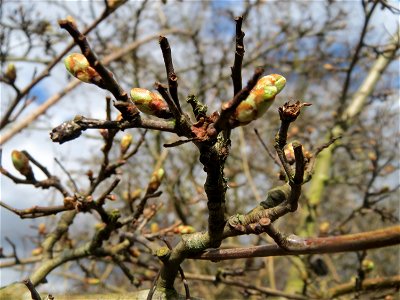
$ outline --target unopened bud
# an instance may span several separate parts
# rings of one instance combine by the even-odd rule
[[[322,236],[326,236],[328,234],[330,227],[330,223],[326,221],[324,222],[322,222],[319,226],[319,235]]]
[[[196,232],[195,228],[193,226],[187,225],[180,225],[174,229],[174,232],[180,234],[188,234]]]
[[[160,185],[165,173],[164,170],[165,169],[160,168],[152,174],[147,190],[147,194],[151,194],[155,192],[156,192]]]
[[[46,229],[46,225],[44,223],[40,223],[38,226],[38,233],[41,235],[45,235],[47,230]]]
[[[155,233],[159,231],[159,227],[158,223],[151,223],[150,228],[151,233]]]
[[[85,278],[85,282],[90,285],[96,285],[100,283],[100,279],[96,278]]]
[[[122,138],[120,144],[120,150],[122,155],[126,153],[132,142],[133,138],[131,134],[127,133]]]
[[[43,253],[43,248],[41,247],[37,247],[39,248],[36,248],[31,251],[32,256],[37,256]]]
[[[16,170],[18,171],[28,179],[32,179],[34,178],[31,166],[30,167],[29,159],[24,153],[16,150],[14,150],[11,155],[13,164]]]
[[[367,273],[368,273],[374,270],[375,266],[374,262],[372,260],[368,259],[364,259],[362,262],[362,266],[361,266],[363,271]]]
[[[95,84],[101,88],[105,88],[104,82],[99,74],[95,69],[91,67],[86,57],[79,53],[72,53],[65,58],[64,63],[67,70],[70,74],[82,81],[87,83],[91,83]]]
[[[158,94],[142,88],[133,88],[130,93],[132,100],[139,110],[143,113],[156,116],[160,118],[171,118],[172,116],[167,104],[162,97]]]
[[[286,83],[286,79],[282,76],[278,74],[272,74],[263,77],[259,79],[255,87],[251,90],[249,95],[244,101],[240,103],[235,112],[233,116],[234,119],[233,124],[235,126],[239,125],[240,126],[245,125],[256,119],[260,118],[268,109],[274,101],[275,97],[284,87]]]
[[[8,64],[5,74],[5,78],[11,83],[14,83],[17,77],[17,74],[15,65],[13,63],[9,63],[11,64]]]

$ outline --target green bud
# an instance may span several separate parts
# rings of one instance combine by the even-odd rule
[[[364,259],[362,262],[362,270],[367,273],[368,273],[374,270],[375,266],[374,262],[372,260],[368,259]]]
[[[8,64],[5,74],[5,78],[11,83],[14,83],[17,77],[17,74],[15,65],[13,63],[9,63],[11,64]]]
[[[125,154],[130,146],[132,142],[133,138],[131,134],[128,133],[124,135],[121,140],[120,145],[121,154]]]
[[[151,177],[150,182],[147,189],[147,194],[151,194],[155,192],[156,192],[160,185],[165,173],[164,171],[165,170],[161,168],[153,172],[153,173]]]
[[[29,179],[33,179],[33,174],[32,169],[29,162],[29,158],[22,152],[15,150],[13,150],[11,156],[13,164],[15,168],[19,173],[23,175]]]
[[[268,109],[272,104],[274,100],[276,95],[283,89],[286,83],[286,79],[282,76],[278,74],[272,74],[263,77],[259,80],[254,88],[250,91],[249,95],[237,108],[233,116],[233,125],[238,126],[245,125],[256,119],[260,118]]]
[[[105,88],[104,82],[99,74],[95,69],[91,67],[86,57],[79,53],[72,53],[65,58],[64,63],[67,70],[71,75],[84,82],[88,83],[92,83],[102,88]]]
[[[130,92],[131,98],[134,103],[138,108],[143,113],[156,116],[160,118],[171,118],[172,116],[167,104],[162,97],[158,94],[142,88],[133,88]]]

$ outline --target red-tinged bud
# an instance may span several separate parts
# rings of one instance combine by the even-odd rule
[[[165,174],[164,169],[160,168],[154,172],[153,173],[150,180],[147,190],[146,194],[151,194],[155,193],[158,189]]]
[[[13,63],[9,63],[11,64],[8,64],[5,74],[5,78],[11,83],[13,84],[15,81],[17,77],[17,74],[15,65]]]
[[[95,84],[101,88],[105,88],[104,82],[100,75],[95,69],[91,67],[87,59],[84,55],[77,53],[72,53],[65,58],[64,63],[66,68],[69,73],[83,82]]]
[[[99,129],[99,131],[104,140],[107,140],[109,135],[108,134],[108,129],[101,128],[103,129]]]
[[[193,226],[187,225],[180,225],[174,229],[174,233],[183,234],[188,234],[196,232],[195,228]]]
[[[134,103],[140,111],[146,114],[152,115],[156,116],[160,118],[171,118],[172,116],[167,104],[162,97],[158,94],[142,88],[133,88],[130,92],[131,98]]]
[[[127,133],[122,138],[120,143],[120,147],[121,155],[124,155],[126,153],[132,142],[133,138],[131,134]]]
[[[115,201],[117,199],[116,195],[112,194],[108,195],[107,194],[106,198],[111,201]]]
[[[232,125],[235,126],[242,126],[247,124],[254,120],[258,119],[266,112],[273,102],[276,96],[284,87],[286,83],[286,79],[282,76],[278,74],[272,74],[263,77],[259,79],[255,87],[251,90],[249,95],[244,101],[240,103],[235,112],[233,116]]]
[[[11,155],[13,164],[15,168],[17,171],[28,179],[34,179],[34,177],[32,169],[29,162],[29,158],[22,152],[15,150],[13,150]]]

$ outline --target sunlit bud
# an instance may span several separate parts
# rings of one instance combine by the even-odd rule
[[[385,174],[386,175],[391,173],[395,171],[396,169],[393,165],[389,164],[387,165],[383,168],[383,170]]]
[[[285,149],[284,150],[285,155],[288,163],[291,164],[293,164],[295,161],[295,157],[293,148],[292,143],[289,143]]]
[[[66,20],[70,22],[76,27],[77,27],[76,20],[70,15],[69,14],[66,18]]]
[[[328,234],[330,227],[330,223],[326,221],[324,222],[322,222],[319,226],[319,235],[322,236],[326,236]]]
[[[106,0],[106,1],[108,8],[113,10],[115,9],[126,2],[126,0]]]
[[[88,284],[92,285],[96,285],[100,283],[100,279],[96,278],[85,278],[85,282]]]
[[[42,254],[43,252],[43,248],[41,247],[37,247],[39,248],[36,248],[31,251],[31,255],[33,256],[37,256]]]
[[[165,173],[164,170],[165,169],[160,168],[152,174],[147,190],[147,193],[150,194],[156,192],[160,185]]]
[[[92,83],[102,88],[105,88],[104,83],[101,77],[95,69],[91,67],[86,57],[79,53],[72,53],[65,58],[64,63],[67,70],[70,74],[82,81],[88,83]]]
[[[328,63],[327,63],[323,65],[323,68],[328,71],[331,71],[335,69],[333,65]]]
[[[120,144],[120,150],[122,155],[126,153],[132,142],[133,138],[131,134],[127,133],[122,138]]]
[[[373,261],[369,259],[364,259],[362,262],[362,266],[361,266],[363,271],[367,273],[372,271],[373,269],[374,271],[375,266]]]
[[[174,229],[174,232],[180,234],[188,234],[196,232],[195,228],[193,226],[187,225],[180,225]]]
[[[377,157],[375,153],[373,152],[369,152],[368,154],[368,158],[372,161],[376,161],[377,159]]]
[[[171,118],[172,116],[167,104],[159,94],[150,91],[142,88],[133,88],[130,92],[131,98],[134,103],[140,111],[146,114],[152,115],[156,116],[160,118]]]
[[[241,125],[245,125],[256,119],[260,118],[268,109],[274,101],[275,97],[284,87],[286,83],[286,79],[282,76],[277,74],[273,74],[262,77],[258,82],[255,87],[251,90],[249,95],[237,108],[233,116],[235,122],[236,121],[240,123],[233,126]]]
[[[15,64],[11,63],[9,64],[8,65],[5,73],[5,77],[10,83],[14,83],[16,79],[17,75]]]
[[[40,223],[38,226],[38,233],[41,235],[45,235],[46,233],[46,225],[44,223]]]
[[[105,223],[96,223],[95,226],[95,230],[99,231],[100,230],[104,229],[106,225]]]
[[[118,122],[122,120],[123,118],[121,113],[119,113],[116,118],[117,123]]]
[[[116,195],[112,194],[110,194],[106,196],[107,199],[111,201],[115,201],[117,199]]]
[[[151,233],[155,233],[159,231],[159,225],[156,223],[151,223],[150,227]]]
[[[30,167],[29,159],[24,153],[16,150],[14,150],[11,155],[13,164],[16,170],[29,179],[33,179],[34,178],[31,166]]]

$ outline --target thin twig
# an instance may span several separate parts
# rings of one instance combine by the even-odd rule
[[[79,189],[75,181],[72,177],[68,170],[66,170],[66,169],[59,160],[55,157],[54,159],[55,161],[67,176],[72,184],[74,188],[74,192],[78,192],[79,190]]]
[[[157,273],[154,279],[150,288],[149,293],[147,297],[147,300],[151,300],[156,289],[156,284],[158,280],[159,276],[160,278],[161,268]]]
[[[15,264],[19,264],[20,262],[19,258],[18,257],[16,249],[16,245],[7,237],[5,237],[5,239],[11,246],[13,250],[13,255],[15,259]]]
[[[263,140],[260,135],[257,129],[255,128],[254,130],[256,134],[257,137],[265,150],[270,157],[277,166],[279,166],[280,169],[281,167],[281,165],[275,156],[268,147]]]
[[[182,110],[179,102],[177,89],[178,85],[177,80],[178,79],[175,73],[172,59],[171,50],[169,43],[167,38],[163,36],[160,36],[159,41],[163,56],[165,66],[167,75],[169,88],[169,92],[174,102],[179,113],[182,114]]]

